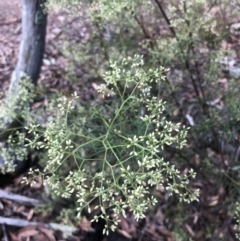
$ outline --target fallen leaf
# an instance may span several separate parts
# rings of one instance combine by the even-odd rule
[[[34,236],[34,240],[32,237],[31,240],[38,241],[49,241],[46,236],[42,233],[37,234],[39,235]]]
[[[196,225],[198,221],[198,216],[197,213],[194,217],[193,224],[195,224]]]
[[[4,208],[4,207],[1,201],[0,202],[0,210],[3,210]]]
[[[14,233],[10,232],[9,235],[10,235],[11,241],[20,241],[20,238],[15,235]]]
[[[117,228],[117,232],[121,234],[127,238],[131,239],[132,237],[129,233],[124,230],[118,229]]]
[[[43,102],[37,102],[32,105],[32,109],[35,109],[33,110],[40,108],[43,104]]]
[[[194,126],[195,124],[192,116],[188,114],[185,115],[187,116],[185,116],[191,126]]]
[[[145,228],[145,231],[151,235],[157,240],[161,240],[160,234],[159,236],[155,231],[154,231],[148,228]]]
[[[25,228],[24,228],[19,231],[18,236],[20,238],[25,238],[34,236],[40,233],[39,232],[39,231],[36,230],[35,227],[30,226]]]
[[[48,237],[49,241],[56,241],[56,239],[53,233],[54,233],[53,230],[48,229],[40,227],[39,230],[40,231],[45,235]]]
[[[30,209],[30,210],[27,216],[27,220],[30,221],[32,218],[34,213],[34,209]]]
[[[215,196],[209,197],[208,200],[208,206],[212,206],[210,207],[215,206],[218,204],[219,200],[219,196],[217,195]]]
[[[186,223],[185,225],[184,225],[189,234],[193,237],[195,236],[195,234],[191,227]]]
[[[156,229],[158,232],[159,233],[165,236],[172,236],[171,232],[165,227],[163,226],[159,226],[161,227],[156,227]]]
[[[16,211],[14,212],[21,213],[25,210],[25,206],[22,205],[16,208],[18,209],[14,210]]]

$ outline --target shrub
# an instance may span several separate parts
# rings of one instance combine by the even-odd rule
[[[0,132],[1,140],[5,136],[9,136],[6,145],[1,145],[0,150],[2,158],[0,158],[0,171],[3,173],[9,172],[13,172],[17,162],[25,160],[29,152],[29,149],[25,147],[25,141],[26,131],[21,127],[31,121],[32,117],[30,110],[34,97],[34,87],[26,74],[22,73],[22,79],[18,87],[16,87],[12,93],[8,95],[8,98],[1,100],[1,108],[0,117],[2,122],[0,124]],[[12,122],[11,126],[8,125]],[[16,95],[16,91],[18,94]]]

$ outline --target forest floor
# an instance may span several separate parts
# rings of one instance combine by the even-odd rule
[[[101,236],[102,228],[95,224],[91,224],[85,216],[78,220],[78,224],[74,223],[76,230],[73,235],[71,230],[67,233],[71,233],[70,237],[65,238],[66,230],[71,227],[69,223],[65,226],[53,226],[57,221],[56,216],[65,204],[57,204],[54,210],[49,211],[34,208],[40,202],[48,202],[47,191],[47,187],[43,187],[43,180],[40,178],[36,179],[36,184],[31,187],[22,183],[22,179],[25,173],[13,179],[13,183],[6,185],[0,191],[0,239],[5,241],[9,240],[18,241],[24,240],[45,241],[58,241],[63,240],[90,241],[117,241],[132,240],[141,241],[162,240],[171,241],[175,240],[171,228],[172,222],[175,218],[173,213],[172,220],[165,218],[162,210],[168,208],[173,203],[161,203],[153,215],[148,215],[145,219],[138,223],[134,219],[130,212],[127,219],[122,217],[118,228],[116,232],[112,233],[107,237]],[[82,101],[89,101],[93,100],[95,95],[94,80],[86,81],[89,77],[84,72],[84,68],[79,67],[74,70],[78,79],[72,85],[65,75],[69,67],[68,62],[68,58],[64,53],[63,44],[67,37],[63,33],[66,28],[70,29],[68,39],[88,39],[88,28],[77,18],[69,17],[66,13],[57,11],[49,15],[48,23],[46,47],[42,70],[38,85],[38,92],[57,93],[61,91],[67,95],[76,90]],[[0,88],[3,94],[7,91],[12,72],[16,66],[21,36],[21,8],[19,0],[0,0]],[[233,216],[228,215],[220,205],[220,201],[226,198],[226,193],[222,190],[218,190],[216,194],[208,195],[208,193],[214,193],[214,187],[209,186],[205,188],[204,183],[197,184],[206,190],[204,205],[199,205],[199,213],[193,208],[193,215],[189,218],[190,222],[185,222],[182,226],[191,237],[199,237],[203,234],[195,232],[193,226],[202,225],[207,221],[218,219],[223,224],[224,228],[218,232],[230,233],[228,236],[230,241],[236,240],[234,236],[233,228]],[[32,108],[39,108],[47,104],[48,100],[46,96],[34,104]],[[12,195],[17,193],[19,196]]]

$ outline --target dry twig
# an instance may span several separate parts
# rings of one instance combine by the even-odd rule
[[[60,230],[64,233],[68,233],[72,234],[72,233],[77,231],[78,230],[77,228],[65,225],[58,224],[56,223],[52,223],[46,224],[38,222],[31,222],[23,219],[9,218],[4,217],[0,216],[0,224],[5,225],[18,227],[35,226],[40,226],[46,228],[50,228],[56,230]]]
[[[0,199],[6,199],[22,203],[26,205],[35,206],[39,205],[44,203],[44,201],[39,200],[35,199],[20,195],[11,193],[4,190],[0,190]]]

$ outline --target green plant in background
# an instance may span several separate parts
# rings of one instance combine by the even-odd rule
[[[139,27],[139,22],[141,18],[137,14],[144,15],[151,15],[154,9],[154,7],[150,1],[135,0],[130,2],[125,0],[113,1],[109,2],[104,0],[96,1],[87,1],[83,0],[77,1],[71,1],[63,0],[61,1],[49,0],[47,5],[50,10],[52,6],[57,5],[68,11],[69,13],[79,17],[79,22],[83,27],[87,26],[87,34],[80,41],[76,41],[70,38],[69,37],[71,30],[67,29],[65,32],[67,39],[64,44],[63,53],[70,58],[69,67],[72,71],[80,66],[83,72],[86,68],[93,76],[101,75],[109,66],[109,60],[117,60],[124,57],[131,56],[139,52],[139,44],[143,37],[137,38],[142,35],[141,30]],[[71,80],[75,79],[71,74]]]
[[[17,161],[21,161],[26,160],[29,150],[25,145],[25,140],[26,134],[24,130],[21,126],[26,125],[32,121],[32,116],[30,111],[32,103],[35,95],[34,92],[34,87],[29,78],[26,74],[22,73],[22,77],[21,84],[17,90],[18,94],[17,96],[13,92],[8,98],[1,101],[1,108],[0,115],[3,121],[0,125],[0,134],[1,138],[4,136],[8,136],[6,145],[1,144],[0,149],[1,156],[0,161],[0,171],[3,173],[9,172],[13,172]],[[6,124],[4,123],[12,122],[12,120],[15,120],[12,125],[6,131]],[[11,118],[11,121],[7,119],[7,118]]]
[[[164,81],[164,69],[149,70],[145,72],[143,60],[140,56],[134,56],[133,58],[129,57],[117,62],[112,62],[110,66],[111,70],[105,73],[104,77],[107,85],[101,85],[98,90],[104,95],[110,95],[112,100],[107,104],[97,104],[88,109],[77,109],[78,105],[74,107],[73,102],[63,98],[58,102],[58,112],[49,123],[43,134],[44,141],[39,141],[39,136],[36,125],[28,129],[37,138],[33,141],[29,140],[29,146],[36,148],[45,148],[48,153],[48,160],[45,169],[46,181],[53,193],[64,198],[77,197],[79,215],[84,208],[91,210],[90,205],[92,200],[97,200],[102,212],[101,218],[110,219],[107,212],[108,207],[112,208],[116,218],[111,228],[115,229],[119,214],[125,215],[125,209],[129,207],[137,219],[142,218],[148,207],[156,204],[157,200],[152,196],[151,191],[153,187],[165,187],[169,194],[177,193],[182,201],[190,202],[197,199],[197,191],[190,191],[188,186],[189,178],[196,176],[192,170],[185,174],[181,174],[173,165],[165,161],[162,152],[165,146],[173,145],[177,148],[182,148],[185,144],[187,129],[164,118],[164,103],[159,99],[150,95],[152,82]],[[94,220],[100,218],[95,215]]]
[[[240,205],[239,200],[237,203],[236,201],[235,208],[235,217],[238,227],[240,224]],[[240,239],[239,228],[236,235],[236,237],[239,241]]]
[[[19,96],[15,96],[14,92],[9,95],[9,99],[1,100],[1,110],[0,114],[3,119],[3,121],[5,116],[11,116],[8,118],[16,119],[20,121],[25,117],[29,120],[30,118],[30,107],[31,107],[29,103],[32,103],[35,95],[34,94],[34,87],[29,78],[25,73],[22,73],[22,77],[20,87],[14,91],[19,91]],[[4,122],[0,124],[0,130],[3,131],[4,127]],[[2,131],[0,134],[2,135]]]

